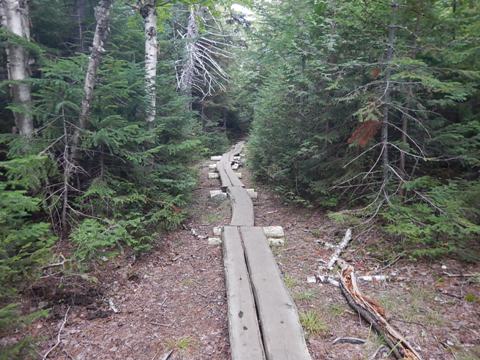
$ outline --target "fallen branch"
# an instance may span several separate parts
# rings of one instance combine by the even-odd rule
[[[319,282],[324,283],[330,283],[330,284],[338,287],[341,284],[338,282],[338,278],[328,275],[317,275],[316,278],[317,278]]]
[[[60,326],[60,328],[57,335],[57,340],[55,344],[43,355],[42,360],[46,360],[51,352],[56,349],[61,342],[61,334],[65,326],[67,320],[70,307],[68,307],[65,313],[64,318]]]
[[[172,353],[173,353],[173,349],[164,354],[160,360],[168,360]],[[160,353],[156,353],[152,359],[150,360],[154,360],[158,357],[156,356]]]
[[[111,310],[115,313],[119,313],[120,312],[116,306],[115,305],[112,299],[110,298],[109,297],[108,302],[109,306]]]
[[[342,292],[350,306],[356,310],[375,330],[383,336],[387,344],[390,348],[393,354],[397,359],[412,360],[422,360],[421,356],[395,328],[386,321],[384,309],[374,300],[369,298],[361,293],[357,285],[354,269],[351,265],[341,270],[340,287]]]
[[[365,281],[386,281],[388,280],[388,276],[384,275],[362,275],[364,276],[359,276],[358,279]]]
[[[385,345],[380,345],[374,353],[370,356],[368,360],[372,360],[376,359],[377,355],[383,350],[385,351],[389,349],[384,346]]]
[[[329,283],[335,286],[340,286],[339,282],[340,278],[338,276],[334,276],[326,274],[317,274],[315,277],[319,282],[324,283]],[[388,276],[384,275],[366,275],[362,276],[358,276],[357,279],[359,280],[372,282],[379,281],[386,281],[389,279]],[[307,281],[308,283],[308,278]]]
[[[171,350],[164,355],[161,360],[168,360],[173,352],[173,349]]]
[[[333,341],[333,345],[340,343],[359,344],[363,344],[367,341],[364,339],[363,339],[352,337],[339,337],[341,338],[337,338]]]
[[[346,232],[344,237],[340,244],[337,247],[334,253],[330,259],[327,265],[327,270],[332,270],[339,257],[342,252],[346,247],[351,240],[352,238],[352,233],[350,227]]]
[[[457,274],[453,274],[446,272],[444,272],[442,273],[448,277],[480,277],[480,273],[473,273]]]
[[[61,254],[58,255],[61,257],[62,261],[55,263],[48,264],[42,267],[41,269],[43,270],[55,267],[64,266],[66,262],[70,262],[72,260],[68,259],[67,259]]]

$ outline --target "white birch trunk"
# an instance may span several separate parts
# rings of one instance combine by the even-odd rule
[[[71,143],[72,149],[72,158],[75,159],[78,155],[78,148],[81,131],[85,129],[88,123],[96,79],[97,72],[101,61],[102,55],[105,51],[103,47],[108,33],[108,27],[110,11],[113,0],[101,0],[99,4],[95,9],[96,27],[92,44],[92,47],[84,83],[84,91],[79,118],[79,122],[73,134]]]
[[[67,215],[69,207],[69,197],[70,181],[73,173],[76,167],[75,163],[78,157],[81,132],[88,126],[89,119],[96,81],[98,69],[101,61],[102,55],[105,51],[103,47],[108,34],[108,28],[110,12],[113,0],[100,0],[99,4],[95,9],[96,26],[93,40],[84,83],[84,92],[80,111],[78,124],[75,128],[69,145],[67,132],[65,128],[65,140],[64,161],[63,165],[64,169],[64,183],[62,217],[62,231],[65,233],[67,229]]]
[[[18,109],[13,111],[16,126],[20,134],[26,137],[31,137],[33,134],[33,128],[32,105],[30,84],[26,81],[30,78],[28,67],[29,60],[28,51],[20,45],[10,44],[6,47],[7,59],[7,67],[9,80],[16,81],[10,87],[13,102]],[[29,10],[27,0],[0,0],[0,14],[2,26],[13,34],[28,40],[30,39],[29,18]]]
[[[156,2],[155,0],[147,0],[141,4],[140,12],[144,20],[145,46],[145,81],[146,103],[146,120],[149,125],[153,124],[156,114],[156,86],[157,64],[158,49],[157,34],[157,25]]]

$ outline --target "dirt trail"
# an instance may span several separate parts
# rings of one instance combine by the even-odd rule
[[[91,318],[88,306],[72,306],[62,336],[62,343],[48,359],[95,359],[158,360],[171,348],[175,349],[170,360],[229,359],[227,308],[221,246],[207,246],[207,239],[191,235],[192,227],[201,236],[211,235],[212,227],[228,223],[230,219],[229,202],[215,203],[208,199],[209,190],[220,188],[218,180],[207,180],[208,162],[201,167],[200,184],[194,195],[194,201],[190,209],[192,215],[185,228],[168,234],[151,253],[132,264],[126,259],[119,259],[105,270],[99,272],[105,298],[111,298],[120,311],[117,315],[109,312],[105,318]],[[307,342],[313,359],[367,359],[381,346],[381,340],[347,305],[339,290],[329,285],[309,284],[305,279],[315,273],[319,259],[328,259],[331,253],[321,242],[339,242],[345,229],[333,223],[321,212],[285,204],[280,197],[252,182],[245,168],[241,172],[246,186],[256,188],[260,197],[255,203],[256,225],[283,225],[287,239],[285,246],[273,249],[284,278],[301,313],[316,314],[319,331],[309,336]],[[478,272],[479,266],[461,267],[460,263],[450,260],[434,264],[422,263],[414,264],[401,260],[381,271],[387,274],[401,275],[405,280],[386,283],[360,283],[364,293],[377,299],[386,307],[388,317],[410,341],[418,345],[425,359],[480,359],[480,279],[446,277],[443,273]],[[371,232],[353,241],[343,257],[364,274],[384,267],[375,246],[381,238],[377,233]],[[54,344],[58,326],[65,308],[60,308],[59,317],[35,323],[35,334],[52,339],[45,342],[38,352],[43,353]],[[364,345],[341,344],[331,345],[336,337],[352,336],[367,339]]]

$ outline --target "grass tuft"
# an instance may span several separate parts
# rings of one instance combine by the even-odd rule
[[[308,336],[315,336],[313,335],[323,334],[327,332],[328,328],[324,321],[321,319],[316,311],[308,310],[310,311],[300,312],[300,321],[302,326],[304,330]]]
[[[186,337],[182,337],[178,339],[174,340],[169,340],[166,342],[166,346],[168,349],[172,349],[185,351],[186,350],[193,344],[193,340],[191,337],[187,336]]]
[[[288,289],[292,289],[296,284],[297,283],[296,279],[291,276],[286,274],[284,277],[284,281],[285,285]]]
[[[310,301],[316,297],[316,296],[315,292],[307,290],[306,291],[298,292],[294,294],[294,299],[298,301]]]

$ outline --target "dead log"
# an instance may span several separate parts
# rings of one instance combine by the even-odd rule
[[[397,359],[410,360],[422,360],[421,356],[395,328],[389,324],[385,317],[385,312],[378,302],[363,295],[357,285],[353,267],[349,265],[341,270],[340,285],[342,292],[350,306],[356,310],[375,330],[383,336],[392,353]]]
[[[341,253],[347,246],[350,241],[351,241],[352,237],[352,233],[350,227],[346,232],[344,237],[340,244],[337,247],[334,253],[330,259],[327,265],[327,270],[332,270],[335,264],[338,260]]]

